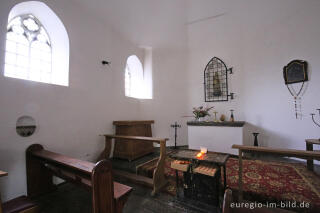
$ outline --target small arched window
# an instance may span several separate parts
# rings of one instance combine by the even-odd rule
[[[10,77],[41,82],[48,83],[52,83],[52,52],[50,39],[44,27],[36,17],[30,14],[25,15],[21,15],[14,18],[9,22],[7,29],[6,51],[5,58],[5,76]]]
[[[8,17],[7,34],[5,54],[5,59],[4,76],[9,77],[40,82],[65,86],[69,86],[69,38],[66,30],[63,24],[59,18],[45,3],[37,1],[28,1],[16,4],[11,10]]]
[[[128,97],[139,98],[143,98],[143,68],[142,64],[139,59],[136,55],[133,55],[128,57],[125,70],[125,95]]]

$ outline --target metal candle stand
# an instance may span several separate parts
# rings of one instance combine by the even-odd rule
[[[259,134],[260,133],[252,133],[254,137],[254,146],[259,146],[258,143],[258,138],[257,138]]]
[[[252,133],[254,137],[254,146],[257,147],[259,146],[258,139],[258,137],[259,133],[255,132]],[[252,157],[259,157],[259,154],[252,153]]]
[[[177,144],[177,128],[181,128],[181,125],[177,124],[177,122],[174,122],[176,123],[170,126],[175,129],[175,143],[174,147],[176,150],[177,146],[176,147]]]
[[[312,120],[314,123],[315,124],[319,127],[320,127],[320,124],[317,122],[316,122],[314,118],[315,114],[316,113],[311,113],[312,119]],[[319,113],[319,118],[320,116],[320,109],[317,109]],[[320,142],[320,137],[319,140]]]
[[[314,118],[315,114],[316,113],[311,113],[312,119],[315,124],[319,127],[320,127],[320,124],[316,122]],[[320,109],[316,109],[319,111],[319,117],[320,115]]]

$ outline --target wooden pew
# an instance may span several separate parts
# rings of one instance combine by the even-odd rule
[[[148,178],[139,176],[140,175],[134,175],[137,177],[134,177],[143,181],[146,185],[150,185],[151,184],[153,188],[152,194],[153,196],[161,190],[168,182],[165,177],[164,173],[164,169],[166,154],[166,141],[169,139],[165,138],[144,137],[138,136],[133,136],[113,135],[109,135],[107,134],[102,136],[106,137],[105,138],[105,148],[98,158],[98,160],[107,159],[109,159],[110,154],[111,150],[112,139],[120,139],[115,142],[117,143],[121,143],[121,139],[129,140],[130,140],[134,143],[140,141],[152,143],[156,143],[160,144],[160,155],[159,160],[158,160],[156,169],[154,171],[153,175],[153,179]],[[129,174],[125,174],[125,176],[132,176]],[[117,172],[119,174],[124,172]]]
[[[8,175],[8,173],[0,170],[0,177],[3,177]],[[1,193],[0,195],[0,213],[3,213],[3,210],[1,198]]]
[[[239,200],[240,202],[243,198],[242,176],[242,155],[244,152],[249,153],[263,153],[280,156],[293,157],[304,159],[313,159],[320,160],[320,152],[306,151],[302,150],[286,149],[279,149],[264,147],[247,146],[243,145],[238,145],[234,144],[233,146],[232,144],[232,148],[237,149],[239,149]]]
[[[131,187],[115,182],[113,182],[113,175],[111,163],[109,160],[102,160],[95,164],[93,163],[76,159],[45,150],[41,144],[32,144],[26,151],[27,192],[29,197],[33,198],[49,192],[55,189],[55,186],[52,181],[53,174],[54,175],[67,181],[84,186],[92,192],[92,205],[93,213],[115,213],[113,212],[121,213],[124,206],[132,189]]]

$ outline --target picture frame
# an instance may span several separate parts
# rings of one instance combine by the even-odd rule
[[[285,82],[285,84],[290,84],[308,81],[308,74],[307,70],[308,66],[307,62],[303,60],[293,60],[287,65],[283,68],[283,75]]]

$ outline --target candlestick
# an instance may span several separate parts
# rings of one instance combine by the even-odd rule
[[[234,110],[230,110],[231,112],[230,121],[233,122],[234,122],[234,115],[233,114]]]

